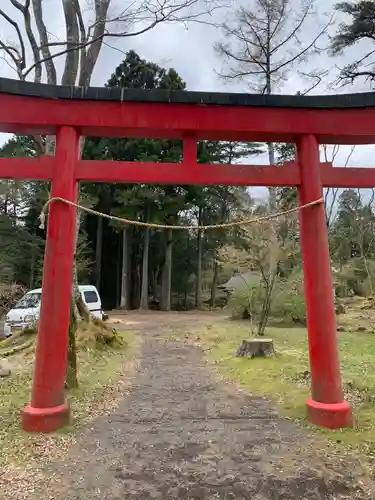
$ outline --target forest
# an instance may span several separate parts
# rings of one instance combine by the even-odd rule
[[[248,271],[260,277],[260,287],[271,300],[278,283],[284,289],[290,277],[301,279],[301,263],[298,236],[298,222],[296,214],[279,219],[276,223],[203,231],[192,228],[180,231],[145,229],[82,213],[76,253],[78,280],[80,284],[95,284],[100,291],[104,308],[180,310],[208,307],[222,307],[229,296],[219,288],[235,274],[243,275]],[[103,184],[80,183],[80,203],[103,213],[138,221],[163,224],[192,226],[223,223],[293,207],[297,204],[296,192],[291,188],[270,189],[268,199],[254,200],[248,188],[225,186],[182,186]],[[232,28],[227,24],[221,26],[226,42],[217,42],[215,49],[219,55],[234,62],[222,78],[242,78],[238,55],[238,33],[247,27],[247,46],[258,43],[260,48],[269,46],[268,65],[265,69],[262,58],[256,53],[249,60],[241,62],[242,69],[246,65],[254,92],[273,93],[296,60],[307,58],[316,48],[316,43],[332,29],[336,33],[327,49],[333,57],[367,36],[360,32],[362,19],[367,19],[370,2],[359,2],[356,8],[349,2],[338,4],[335,10],[351,15],[352,22],[345,25],[334,24],[332,20],[322,22],[318,34],[311,39],[303,50],[291,54],[286,45],[294,46],[296,34],[303,24],[288,25],[291,5],[287,2],[269,2],[266,9],[262,2],[256,1],[253,11],[240,7],[233,16]],[[6,286],[15,283],[29,289],[41,286],[46,232],[39,228],[38,217],[49,195],[49,184],[41,182],[16,182],[3,180],[0,184],[0,281]],[[357,190],[330,190],[325,193],[327,217],[334,278],[338,293],[372,294],[375,268],[375,247],[373,239],[374,209],[374,193],[363,193]],[[182,145],[179,141],[123,138],[89,138],[85,140],[83,155],[85,159],[168,162],[180,162],[182,157]],[[133,50],[129,50],[122,61],[108,77],[106,87],[153,89],[188,90],[187,84],[175,70],[144,59]],[[271,163],[280,164],[294,158],[294,145],[202,141],[198,145],[198,161],[202,163],[257,163],[256,156],[267,152]],[[13,136],[0,149],[1,156],[37,156],[45,151],[47,138]],[[362,60],[342,68],[339,78],[347,85],[364,76],[372,81],[374,73],[362,74]],[[322,154],[328,162],[334,159],[339,147],[329,148],[322,146]],[[265,20],[275,28],[269,41],[261,27]],[[300,6],[305,21],[312,12],[313,1]],[[311,81],[321,83],[327,75],[322,71],[309,74]],[[250,34],[246,12],[251,12],[257,30]],[[25,79],[30,73],[17,66],[20,78]],[[262,297],[262,308],[269,309],[272,301]],[[66,65],[62,83],[69,84],[69,72]],[[50,63],[46,60],[47,81],[51,82]],[[273,239],[271,257],[269,247],[269,238]],[[41,62],[32,66],[36,69],[44,67]],[[276,42],[288,32],[282,44]],[[35,82],[40,78],[35,71]],[[297,93],[308,93],[309,89]]]

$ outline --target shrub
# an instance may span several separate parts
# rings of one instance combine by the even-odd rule
[[[303,287],[303,278],[301,272],[296,272],[291,274],[289,278],[285,280],[277,282],[274,287],[272,297],[270,316],[275,318],[279,318],[286,321],[292,321],[303,324],[306,324],[306,312]],[[241,319],[247,317],[246,311],[255,317],[259,317],[265,297],[265,287],[260,286],[249,285],[235,291],[231,297],[229,303],[232,313],[233,319]]]
[[[265,295],[264,288],[250,284],[235,290],[229,300],[229,307],[230,307],[233,319],[243,319],[247,318],[251,315],[258,316],[261,310]]]
[[[306,313],[305,300],[303,286],[303,279],[300,273],[293,273],[289,278],[281,284],[280,290],[275,297],[271,309],[271,316],[282,319],[287,321],[291,321],[302,324],[306,324]]]
[[[362,296],[367,296],[373,294],[372,287],[375,282],[375,260],[366,260],[359,258],[353,258],[343,266],[339,273],[336,274],[339,281],[339,296],[347,296],[350,289],[355,295]]]
[[[292,321],[306,326],[306,312],[303,277],[302,272],[295,271],[285,280],[277,282],[274,287],[270,313],[270,317],[276,318],[288,322]],[[229,304],[231,308],[233,319],[244,319],[250,316],[246,315],[246,310],[253,315],[253,319],[259,317],[262,309],[262,305],[265,297],[265,287],[250,286],[236,291],[231,297]],[[345,313],[345,308],[337,297],[335,299],[335,310],[336,314],[341,314]]]
[[[27,292],[26,288],[20,285],[14,283],[10,285],[4,285],[0,286],[0,317],[4,316],[23,296]]]

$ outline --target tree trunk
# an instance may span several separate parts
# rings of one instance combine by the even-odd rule
[[[266,294],[262,308],[261,320],[259,324],[258,335],[263,337],[267,324],[271,305],[273,290],[277,274],[278,274],[278,264],[276,256],[278,245],[278,241],[275,221],[271,221],[270,227],[272,232],[269,236],[270,245],[269,246],[269,263],[268,280]],[[276,211],[277,207],[276,189],[273,187],[269,187],[269,212],[272,213]],[[270,165],[275,165],[275,153],[274,144],[268,143],[268,149],[269,161]]]
[[[132,306],[135,310],[140,308],[140,293],[141,289],[140,264],[138,263],[138,259],[135,259],[136,263],[134,268],[132,286]]]
[[[196,309],[202,309],[202,269],[203,247],[203,240],[204,242],[202,231],[199,230],[197,234],[197,258],[196,279],[195,302]],[[202,213],[203,211],[201,207],[199,207],[198,225],[202,225]]]
[[[78,237],[80,225],[80,212],[77,210],[76,222],[75,251],[72,275],[71,307],[70,322],[68,332],[68,353],[66,375],[66,388],[68,389],[78,387],[77,364],[76,341],[75,337],[78,326],[79,316],[79,312],[77,304],[80,294],[78,286],[78,282],[76,262],[76,253]]]
[[[269,192],[269,208],[271,212],[276,210],[276,190],[273,186],[268,188]],[[268,150],[269,164],[271,165],[275,165],[275,151],[274,144],[269,142],[268,146]]]
[[[79,233],[81,222],[81,214],[79,210],[77,210],[76,221],[75,250],[72,277],[72,299],[71,316],[68,333],[69,342],[68,351],[70,351],[70,355],[68,358],[68,362],[67,373],[70,373],[71,380],[76,380],[76,384],[72,387],[78,387],[77,366],[76,338],[75,338],[80,319],[86,322],[91,322],[91,315],[86,304],[83,300],[79,288],[77,271],[76,256]],[[79,183],[77,186],[78,199],[79,197]]]
[[[211,307],[214,309],[216,306],[216,295],[218,279],[219,270],[219,266],[217,260],[217,253],[215,249],[214,260],[214,267],[213,278],[211,286],[211,298],[210,303],[211,301]]]
[[[159,267],[158,267],[151,272],[151,282],[152,296],[153,300],[157,300],[158,292],[158,285],[159,271]]]
[[[267,287],[266,294],[264,301],[262,305],[262,309],[260,318],[258,326],[258,336],[264,336],[265,331],[268,321],[269,314],[270,310],[271,298],[272,289],[271,291],[269,287]]]
[[[222,246],[222,233],[219,232],[217,235],[217,240],[216,247],[214,250],[214,269],[213,278],[211,286],[211,307],[214,308],[216,307],[216,296],[218,280],[219,271],[220,267],[217,261],[219,248]],[[220,216],[220,223],[225,223],[228,219],[228,213],[227,198],[223,198],[221,203]]]
[[[103,231],[103,218],[98,216],[97,221],[96,244],[96,252],[95,275],[95,279],[96,287],[100,292],[101,286],[102,261],[102,253]]]
[[[68,348],[67,359],[66,374],[65,385],[66,389],[73,389],[78,387],[78,373],[77,366],[76,343],[76,336],[75,336],[78,325],[76,315],[74,314],[74,310],[76,306],[73,294],[71,301],[71,308],[70,321],[68,333]]]
[[[277,273],[277,261],[275,257],[278,245],[276,230],[276,226],[271,220],[271,224],[269,263],[268,281],[267,285],[266,294],[262,308],[261,318],[258,329],[258,335],[263,336],[267,325],[271,304],[273,289]],[[277,208],[277,199],[276,188],[272,187],[268,187],[269,195],[269,200],[268,204],[270,213],[275,212]],[[267,58],[266,83],[266,94],[272,95],[271,66],[270,55]],[[269,165],[275,165],[275,148],[273,143],[268,143],[268,149]],[[270,28],[269,23],[268,25],[268,31]],[[268,32],[268,38],[270,35]]]
[[[140,303],[140,309],[144,310],[148,310],[148,286],[149,282],[148,277],[149,252],[150,234],[150,229],[145,227],[144,234],[144,247],[143,251],[142,274],[141,296]]]
[[[268,277],[268,281],[266,284],[266,293],[264,301],[262,307],[261,315],[258,327],[258,336],[264,336],[265,331],[268,321],[271,309],[272,298],[275,281],[276,281],[277,273],[276,271],[272,276]]]
[[[117,248],[116,265],[116,290],[115,303],[115,307],[118,307],[120,303],[121,297],[121,290],[122,268],[122,232],[121,234],[121,242],[120,239],[120,235],[119,235]]]
[[[171,280],[172,260],[172,256],[173,236],[172,231],[173,230],[169,229],[165,231],[166,244],[165,249],[165,259],[163,267],[162,276],[161,306],[161,309],[165,311],[169,311],[171,306]]]
[[[128,239],[127,228],[125,227],[122,232],[122,271],[121,288],[121,292],[120,309],[128,309]]]

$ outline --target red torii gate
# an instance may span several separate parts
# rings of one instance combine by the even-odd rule
[[[138,183],[264,186],[297,186],[301,205],[321,198],[325,187],[375,187],[375,169],[361,168],[333,168],[332,164],[319,162],[319,144],[375,144],[375,95],[371,93],[327,96],[271,96],[173,91],[149,91],[100,88],[70,88],[0,79],[0,131],[18,134],[56,134],[55,156],[43,156],[39,158],[0,158],[0,179],[33,180],[52,180],[51,196],[76,201],[78,181]],[[65,425],[69,419],[69,407],[64,397],[64,382],[67,357],[68,331],[76,216],[74,207],[55,201],[50,207],[44,265],[42,302],[31,403],[22,412],[22,427],[28,431],[48,432]],[[312,397],[307,402],[308,417],[311,423],[330,428],[348,427],[352,425],[351,406],[343,400],[336,335],[335,316],[325,212],[323,203],[300,210],[300,229],[303,260],[311,377]],[[79,158],[79,136],[113,136],[178,139],[183,140],[183,163],[168,163],[104,161],[84,161]],[[298,161],[279,166],[198,164],[196,150],[198,140],[288,142],[297,143]]]

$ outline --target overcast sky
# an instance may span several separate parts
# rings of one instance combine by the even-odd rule
[[[108,41],[115,49],[104,45],[91,84],[99,86],[105,83],[111,73],[124,57],[124,52],[133,49],[142,57],[166,67],[174,67],[186,82],[189,90],[240,92],[248,92],[249,88],[246,82],[232,82],[228,85],[219,79],[215,71],[220,70],[222,63],[215,53],[212,45],[221,38],[220,30],[200,24],[191,24],[187,27],[175,24],[176,25],[160,25],[152,31],[138,37]],[[316,89],[315,93],[332,93],[369,91],[369,85],[363,82],[358,82],[352,87],[338,88],[331,84],[336,73],[335,66],[343,66],[346,61],[351,61],[355,51],[362,52],[367,47],[363,46],[349,51],[344,58],[335,59],[323,54],[311,58],[306,69],[326,68],[330,70],[330,76],[326,85]],[[58,39],[63,40],[65,30],[60,0],[43,0],[46,24],[50,33]],[[375,146],[357,146],[349,164],[355,166],[375,166]],[[302,91],[310,85],[299,76],[297,71],[293,71],[288,74],[288,78],[278,93],[295,94],[298,90]],[[8,42],[15,39],[14,34],[4,20],[0,17],[0,39]],[[323,23],[322,15],[326,12],[330,12],[336,0],[317,0],[316,8]],[[309,22],[301,36],[301,43],[310,40],[316,31],[319,20]],[[0,76],[16,79],[16,75],[4,60],[0,60]],[[336,158],[336,165],[344,165],[348,154],[350,147],[342,147]],[[10,0],[1,0],[1,7],[14,18],[14,8],[10,6]],[[112,0],[114,14],[119,6],[124,7],[123,0]],[[257,163],[267,163],[267,157],[257,159]],[[6,138],[5,134],[0,135],[0,144]],[[251,0],[246,0],[246,6],[251,5]],[[242,3],[232,0],[234,6]]]

